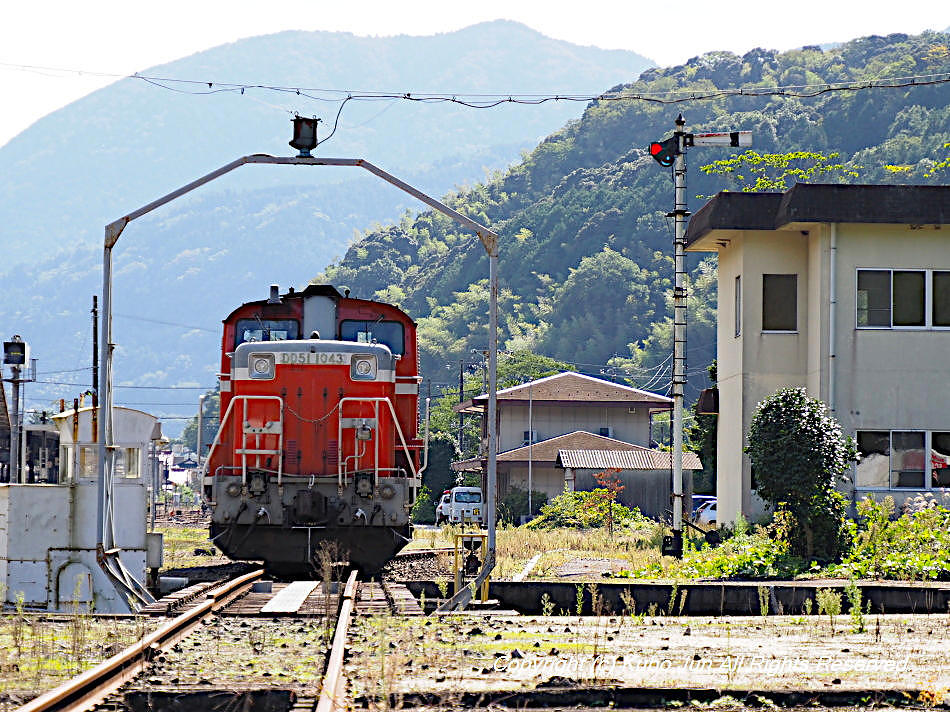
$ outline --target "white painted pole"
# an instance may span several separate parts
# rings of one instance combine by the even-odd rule
[[[532,492],[533,480],[532,476],[533,454],[533,442],[534,438],[533,429],[533,410],[532,385],[529,381],[529,412],[528,416],[529,434],[528,484],[528,513],[529,519],[532,515]]]
[[[673,405],[673,443],[672,462],[673,480],[672,486],[673,502],[673,534],[675,550],[679,556],[682,552],[683,472],[682,464],[683,444],[683,404],[686,379],[686,298],[685,275],[685,240],[687,209],[686,198],[686,166],[684,132],[685,121],[680,114],[675,121],[675,135],[678,141],[679,150],[674,162],[674,182],[675,198],[674,213],[675,227],[674,250],[674,274],[673,367],[672,389]]]

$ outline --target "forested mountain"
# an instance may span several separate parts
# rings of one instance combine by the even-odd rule
[[[455,207],[502,234],[500,264],[501,343],[510,349],[529,348],[596,373],[607,363],[623,368],[637,385],[663,389],[670,345],[668,297],[672,276],[672,225],[665,215],[672,207],[671,176],[645,153],[649,142],[670,136],[675,116],[682,110],[689,131],[751,130],[757,153],[802,151],[836,153],[845,169],[823,174],[823,181],[896,182],[946,182],[947,170],[931,170],[947,153],[950,140],[950,84],[927,81],[950,71],[950,38],[941,33],[860,38],[825,52],[816,46],[782,53],[757,48],[742,56],[720,51],[697,57],[680,66],[645,71],[635,82],[614,88],[626,95],[660,98],[710,96],[671,105],[639,100],[593,102],[580,118],[547,138],[519,164],[484,183],[449,197]],[[476,238],[441,216],[425,213],[370,233],[317,279],[351,287],[355,295],[394,300],[419,320],[425,372],[436,375],[444,365],[487,343],[487,259]],[[715,354],[715,263],[690,259],[689,366],[694,394]],[[689,151],[689,204],[693,212],[703,204],[702,196],[742,185],[698,170],[701,165],[729,157],[728,149],[697,147]],[[845,82],[886,80],[901,87],[841,91],[824,89]],[[787,86],[782,94],[739,96],[719,90]]]
[[[340,102],[349,91],[424,92],[590,92],[640,72],[653,63],[634,53],[579,46],[550,38],[515,22],[497,20],[434,36],[359,37],[349,33],[291,31],[238,40],[139,73],[147,77],[194,80],[199,82],[123,79],[41,119],[0,149],[0,215],[3,221],[2,245],[7,264],[35,259],[38,251],[100,241],[103,224],[243,154],[265,152],[289,156],[290,112],[322,117],[321,138],[329,134]],[[449,104],[373,101],[348,102],[333,140],[319,150],[322,155],[363,157],[397,173],[434,173],[423,187],[441,193],[460,183],[484,178],[483,166],[502,168],[580,111],[578,105],[555,101],[538,108],[507,104],[498,111],[474,111]],[[312,185],[321,181],[337,183],[354,177],[351,172],[285,170],[260,168],[242,170],[215,184],[210,190],[262,188],[290,184]],[[300,92],[249,88],[245,91],[214,82],[300,88]],[[388,211],[364,215],[363,228],[399,215]]]
[[[591,93],[637,74],[652,63],[633,52],[604,50],[551,39],[521,24],[498,20],[431,37],[358,37],[348,33],[288,32],[241,40],[141,72],[151,76],[304,87],[302,94],[256,89],[228,91],[223,87],[163,82],[170,91],[133,78],[120,81],[45,117],[0,148],[0,278],[6,296],[0,303],[0,319],[5,339],[18,332],[31,344],[44,382],[27,388],[30,408],[86,389],[91,375],[89,310],[92,295],[100,293],[103,225],[238,156],[259,151],[292,156],[290,111],[321,116],[320,138],[328,134],[339,104],[307,98],[306,94],[339,99],[344,95],[307,92],[312,87],[348,90]],[[308,169],[260,166],[243,168],[135,222],[123,235],[115,251],[116,383],[142,386],[213,385],[221,319],[239,303],[264,296],[270,283],[300,287],[367,229],[390,222],[421,203],[362,171],[342,168]],[[511,163],[582,110],[583,104],[553,101],[540,106],[508,105],[486,112],[445,104],[354,101],[347,103],[334,138],[317,150],[320,155],[363,157],[434,195],[474,182]],[[165,415],[194,412],[192,392],[143,396],[144,391],[119,390],[120,402]]]

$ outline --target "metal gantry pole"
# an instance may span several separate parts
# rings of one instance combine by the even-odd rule
[[[488,547],[482,571],[476,579],[476,588],[480,588],[495,564],[496,538],[496,494],[497,472],[497,326],[498,276],[498,247],[496,242],[489,251],[489,282],[490,296],[489,305],[488,392],[489,396],[488,409],[488,446],[486,508],[486,523],[488,531]]]
[[[107,509],[107,498],[111,497],[111,488],[106,480],[112,473],[107,459],[112,443],[112,405],[113,401],[111,372],[112,346],[112,252],[114,242],[109,240],[109,230],[107,226],[103,260],[102,316],[101,323],[102,336],[100,340],[99,373],[102,396],[99,400],[99,412],[97,437],[99,442],[98,455],[97,545],[101,552],[109,548],[105,540],[105,518]]]
[[[112,369],[112,249],[130,222],[244,165],[252,164],[354,167],[365,169],[475,232],[489,256],[491,289],[489,330],[491,339],[489,408],[492,419],[489,440],[489,504],[486,508],[486,517],[490,523],[489,552],[479,578],[479,584],[486,579],[494,565],[494,526],[495,450],[494,413],[496,406],[497,286],[498,234],[383,170],[363,159],[318,158],[305,155],[294,157],[277,157],[264,154],[254,154],[241,157],[135,210],[105,226],[103,265],[103,320],[99,363],[102,382],[102,397],[99,404],[99,490],[97,518],[97,536],[100,555],[109,548],[104,538],[109,534],[105,525],[107,516],[111,520],[111,459],[114,448],[112,413],[113,394]]]
[[[672,385],[673,409],[672,491],[673,497],[673,546],[677,555],[681,555],[683,543],[683,469],[682,465],[683,445],[683,417],[684,389],[686,381],[686,308],[687,302],[685,280],[685,240],[687,211],[686,192],[685,120],[681,114],[676,118],[674,135],[677,140],[679,150],[674,162],[674,206],[673,215],[675,223],[674,246],[674,308],[673,331],[673,366]]]

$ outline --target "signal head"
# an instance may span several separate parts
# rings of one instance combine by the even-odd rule
[[[674,164],[676,156],[679,154],[678,137],[675,135],[661,142],[652,142],[649,147],[650,154],[662,167],[670,167]]]

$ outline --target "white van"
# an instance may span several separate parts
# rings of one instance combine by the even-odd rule
[[[480,487],[455,487],[450,491],[449,510],[449,524],[460,524],[469,522],[481,525],[484,521],[484,507],[482,493]]]
[[[435,520],[436,525],[441,525],[448,521],[450,508],[451,494],[451,490],[445,490],[442,495],[435,509]]]

